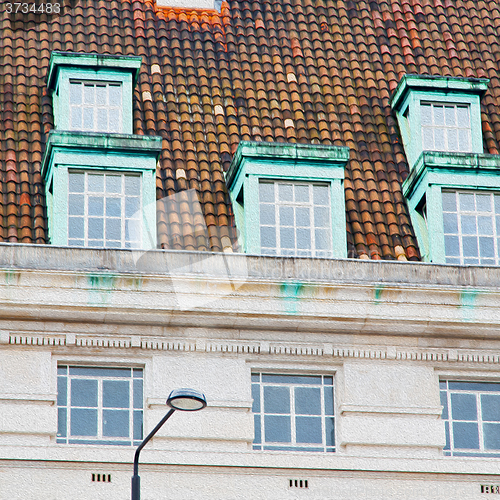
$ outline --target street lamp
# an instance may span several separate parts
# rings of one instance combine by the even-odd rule
[[[157,432],[176,410],[187,411],[199,411],[207,406],[206,398],[203,393],[192,389],[175,389],[170,394],[167,400],[167,405],[171,408],[168,412],[147,437],[142,442],[138,447],[135,453],[133,470],[134,474],[132,478],[132,500],[140,500],[140,478],[138,474],[139,458],[140,452],[149,441]]]

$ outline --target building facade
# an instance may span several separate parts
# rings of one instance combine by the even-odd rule
[[[221,6],[94,0],[60,7],[60,12],[2,12],[0,235],[0,499],[128,498],[135,448],[167,412],[166,399],[174,388],[191,387],[205,393],[209,406],[198,412],[176,412],[141,453],[142,498],[149,499],[373,499],[479,498],[500,492],[500,272],[500,217],[498,79],[500,4],[496,1],[349,2],[335,1],[232,1]]]

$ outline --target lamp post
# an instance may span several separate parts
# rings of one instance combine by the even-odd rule
[[[134,474],[132,478],[132,500],[140,500],[140,478],[138,474],[139,458],[140,452],[149,441],[157,432],[176,410],[187,411],[199,411],[207,406],[206,398],[203,393],[192,389],[176,389],[171,392],[167,400],[167,405],[171,408],[168,412],[146,438],[142,442],[138,447],[135,453],[133,470]]]

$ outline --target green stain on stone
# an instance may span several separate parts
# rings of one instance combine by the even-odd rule
[[[463,321],[469,322],[474,320],[475,314],[475,303],[478,293],[477,291],[471,290],[465,290],[460,293],[460,306],[462,313],[462,317]]]
[[[375,304],[378,305],[381,303],[381,297],[385,287],[383,286],[385,285],[380,285],[375,287],[374,292]]]
[[[104,305],[108,304],[110,295],[115,288],[117,277],[111,274],[88,274],[87,279],[90,287],[88,303],[94,305]]]
[[[299,282],[286,282],[280,285],[280,291],[282,295],[284,302],[285,313],[295,315],[299,312],[297,310],[300,299],[300,295],[304,293],[305,288],[303,284]]]

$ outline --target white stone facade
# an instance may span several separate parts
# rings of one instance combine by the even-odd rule
[[[134,446],[57,444],[57,364],[142,367],[144,371],[144,434],[150,431],[167,411],[165,401],[172,388],[191,387],[205,392],[209,408],[192,414],[176,412],[141,454],[142,499],[154,500],[167,498],[220,500],[253,499],[431,499],[484,498],[486,487],[500,485],[500,457],[444,457],[445,435],[439,392],[440,377],[500,382],[500,271],[495,268],[471,268],[410,263],[272,258],[240,255],[152,251],[140,256],[133,252],[0,244],[0,499],[129,499]],[[251,371],[334,375],[337,451],[332,453],[253,450]],[[92,480],[92,474],[111,475],[111,482]]]

